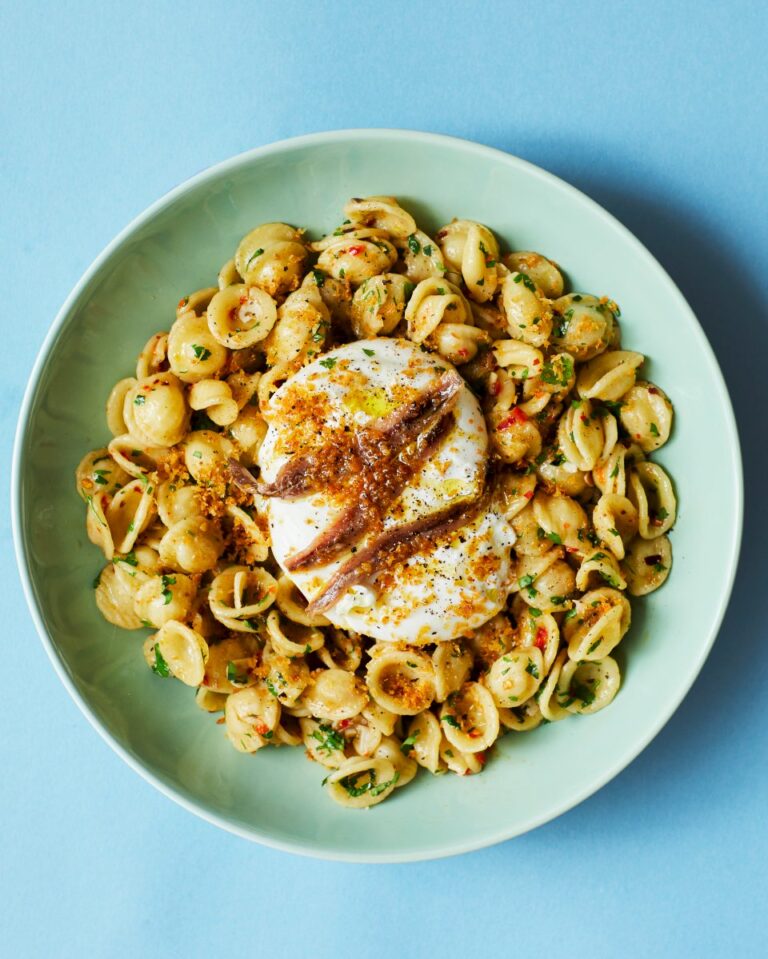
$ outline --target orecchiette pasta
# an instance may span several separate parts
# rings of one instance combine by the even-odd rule
[[[453,220],[431,237],[392,196],[353,197],[344,206],[344,223],[314,242],[289,223],[265,223],[250,231],[207,286],[180,299],[167,330],[144,330],[134,372],[128,364],[106,400],[107,445],[86,454],[76,469],[76,488],[85,503],[87,537],[102,550],[106,563],[94,582],[95,601],[106,621],[125,630],[149,630],[141,651],[153,674],[192,686],[201,713],[215,714],[233,748],[251,754],[266,746],[299,746],[328,773],[323,781],[330,798],[349,808],[373,807],[410,782],[420,766],[432,773],[479,774],[500,734],[528,732],[576,713],[590,714],[610,704],[622,685],[614,651],[631,626],[630,596],[642,597],[663,585],[673,565],[669,533],[677,517],[677,496],[668,473],[648,457],[669,439],[674,410],[663,390],[638,376],[645,356],[620,346],[619,307],[608,297],[567,291],[559,265],[539,252],[503,251],[490,227],[470,219]],[[278,389],[319,364],[348,395],[355,430],[335,426],[332,468],[320,475],[322,493],[337,482],[347,497],[332,536],[357,535],[347,553],[320,537],[313,576],[338,563],[346,576],[358,549],[371,566],[368,535],[382,535],[395,563],[408,563],[408,536],[453,544],[465,534],[455,511],[466,484],[432,461],[459,409],[451,389],[454,375],[474,393],[471,430],[481,441],[485,479],[465,515],[482,503],[510,530],[503,590],[489,586],[481,560],[474,575],[496,602],[485,618],[472,619],[459,582],[450,603],[468,625],[443,639],[403,637],[394,616],[375,641],[361,628],[342,628],[330,607],[318,604],[293,573],[295,556],[281,559],[269,512],[274,483],[259,473],[275,424],[288,417],[298,421],[295,455],[302,469],[288,473],[286,498],[302,496],[314,481],[316,446],[305,396],[291,407]],[[396,339],[442,374],[444,392],[421,403],[394,402],[394,390],[369,388],[359,369],[328,351],[364,340],[364,356],[379,364],[384,344]],[[445,492],[441,524],[391,542],[414,468]],[[376,593],[369,578],[355,583],[362,604]],[[357,485],[357,468],[372,470],[372,487]],[[362,532],[360,514],[372,522]]]
[[[646,452],[654,451],[667,442],[671,430],[673,413],[670,401],[661,389],[650,383],[638,382],[622,397],[620,413],[621,420],[631,439],[635,442]]]
[[[527,251],[519,251],[507,254],[503,259],[504,265],[512,272],[525,273],[546,298],[553,299],[562,296],[564,286],[562,274],[555,263],[539,253]]]
[[[231,349],[241,349],[252,346],[266,338],[277,320],[277,307],[271,296],[258,286],[248,286],[244,284],[235,284],[216,292],[208,308],[208,325],[213,336],[222,345]]]
[[[244,237],[237,249],[234,259],[234,267],[241,278],[248,284],[259,287],[272,297],[283,295],[299,286],[308,249],[303,244],[300,231],[281,223],[270,223],[259,226]]]
[[[630,602],[617,589],[602,587],[586,593],[576,601],[563,626],[563,636],[568,644],[568,656],[575,661],[600,659],[612,652],[629,629],[631,618]]]

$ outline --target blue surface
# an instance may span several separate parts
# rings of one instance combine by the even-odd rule
[[[573,952],[591,957],[766,956],[768,738],[764,702],[768,671],[764,576],[768,515],[757,498],[766,474],[768,248],[765,49],[768,21],[763,3],[662,3],[417,4],[388,2],[205,5],[45,3],[0,4],[0,205],[4,343],[0,355],[0,418],[6,463],[22,388],[45,329],[83,269],[122,226],[168,188],[210,164],[250,147],[299,133],[353,126],[402,126],[456,134],[509,150],[562,176],[589,193],[632,228],[672,274],[698,314],[717,352],[733,397],[742,437],[747,483],[745,542],[733,601],[711,658],[677,715],[641,757],[600,793],[563,818],[508,844],[453,860],[407,866],[350,866],[298,859],[226,835],[171,804],[127,768],[92,731],[57,681],[30,624],[14,569],[7,512],[0,518],[4,672],[0,791],[0,951],[10,956],[204,956],[234,950],[257,956],[461,956],[503,950],[510,955]]]

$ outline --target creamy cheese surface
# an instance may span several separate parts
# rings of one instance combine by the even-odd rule
[[[425,546],[399,565],[372,574],[361,584],[350,586],[324,614],[333,624],[382,640],[426,643],[453,639],[482,624],[503,607],[509,590],[510,550],[516,537],[506,519],[491,505],[484,506],[468,523]],[[449,363],[405,340],[381,338],[354,342],[330,352],[300,370],[283,385],[273,398],[269,429],[258,457],[263,479],[270,483],[292,459],[382,419],[416,398],[453,368]],[[450,430],[434,453],[411,478],[382,519],[385,531],[477,499],[484,480],[489,445],[484,418],[473,393],[463,384],[455,406]],[[329,487],[295,498],[269,497],[267,508],[274,556],[309,602],[321,594],[336,572],[377,534],[366,534],[329,563],[288,573],[287,558],[305,548],[336,521],[349,501],[343,490]]]

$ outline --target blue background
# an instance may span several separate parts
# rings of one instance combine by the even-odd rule
[[[144,783],[94,733],[60,686],[30,623],[14,570],[7,513],[0,520],[4,668],[0,782],[0,930],[8,956],[206,956],[231,950],[257,956],[379,956],[570,953],[598,957],[766,956],[768,829],[768,731],[766,724],[765,544],[768,518],[757,497],[766,474],[768,287],[766,6],[759,2],[465,3],[243,3],[12,3],[0,2],[0,128],[2,319],[0,425],[6,466],[21,392],[44,332],[75,281],[113,235],[157,197],[195,172],[248,148],[303,132],[357,126],[399,126],[455,134],[508,150],[565,177],[622,219],[671,272],[699,316],[716,350],[733,396],[743,444],[747,484],[745,543],[735,593],[718,642],[701,676],[675,717],[644,754],[604,790],[559,820],[505,845],[448,861],[404,866],[355,866],[306,860],[248,844],[187,814]]]

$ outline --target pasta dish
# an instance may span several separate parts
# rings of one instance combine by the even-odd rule
[[[285,223],[266,223],[246,234],[212,286],[182,297],[168,330],[155,333],[140,352],[135,375],[117,381],[105,405],[110,442],[86,455],[77,468],[77,489],[86,502],[86,533],[107,559],[94,584],[96,605],[108,622],[127,630],[148,629],[142,654],[154,674],[191,686],[200,709],[216,715],[234,749],[252,754],[267,746],[299,746],[326,770],[323,786],[334,800],[353,809],[375,805],[412,780],[420,766],[434,773],[479,773],[499,736],[605,708],[620,691],[620,667],[614,652],[631,626],[631,600],[657,590],[669,576],[676,498],[669,475],[650,456],[669,439],[674,411],[664,391],[641,376],[645,355],[621,348],[620,309],[610,297],[568,291],[558,264],[536,251],[503,252],[493,231],[479,222],[455,219],[429,236],[392,196],[350,199],[340,226],[317,241]]]

